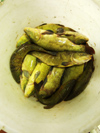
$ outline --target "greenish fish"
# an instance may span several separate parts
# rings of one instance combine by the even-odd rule
[[[43,24],[38,26],[35,28],[46,30],[50,30],[54,32],[55,33],[62,33],[66,31],[71,31],[75,32],[76,31],[71,28],[67,27],[64,27],[66,26],[59,24],[55,24],[51,23],[49,24],[45,23]]]
[[[24,92],[25,97],[29,97],[32,92],[33,92],[34,95],[34,86],[35,88],[34,83],[35,83],[39,84],[42,80],[43,82],[46,77],[50,69],[50,66],[47,65],[43,63],[39,62],[38,62],[35,68],[30,77],[25,89],[25,94]]]
[[[54,54],[56,53],[48,51],[47,51],[40,47],[34,44],[26,43],[22,45],[15,50],[12,54],[10,58],[10,68],[12,75],[14,79],[17,83],[20,83],[20,77],[22,65],[22,63],[25,57],[28,53],[32,51],[36,51],[47,52],[47,53],[55,55]]]
[[[59,103],[65,99],[66,95],[68,95],[70,92],[72,88],[75,83],[75,80],[71,80],[65,84],[62,84],[57,90],[57,91],[52,94],[53,95],[48,98],[42,98],[39,94],[39,88],[41,87],[36,84],[35,85],[35,89],[36,95],[38,99],[39,102],[45,105],[47,105],[43,108],[48,109]]]
[[[43,104],[47,105],[46,109],[47,108],[51,107],[65,99],[70,93],[74,86],[77,78],[83,73],[84,67],[84,63],[83,65],[75,66],[66,68],[64,72],[64,74],[61,86],[49,97],[47,98],[42,98],[41,94],[40,96],[39,93],[40,92],[39,90],[40,86],[39,88],[36,84],[35,92],[36,90],[37,97],[39,101]]]
[[[42,61],[43,62],[47,64],[47,65],[59,67],[67,67],[75,65],[85,64],[84,63],[89,61],[90,59],[91,61],[92,55],[86,53],[72,52],[58,52],[55,56],[41,52],[32,52],[32,55],[36,57]]]
[[[86,65],[85,69],[81,75],[80,75],[75,84],[75,85],[71,91],[68,97],[66,97],[66,99],[64,100],[67,100],[65,101],[70,100],[77,96],[83,91],[84,91],[84,90],[88,84],[92,75],[92,74],[94,70],[94,68],[93,59],[89,61]]]
[[[23,63],[22,64],[22,73],[20,77],[20,81],[21,89],[24,91],[29,78],[33,71],[36,65],[36,57],[35,57],[31,55],[27,54],[24,59]]]
[[[75,32],[76,31],[68,27],[63,26],[65,25],[57,24],[45,24],[47,23],[40,25],[35,28],[47,30],[49,30],[55,33],[59,33],[58,34],[63,32],[66,31],[71,31]],[[30,43],[31,43],[31,39],[29,38],[27,34],[23,34],[19,39],[17,42],[16,47],[18,47],[23,44],[27,42]]]
[[[58,51],[66,51],[64,50],[68,51],[72,51],[85,52],[86,50],[86,49],[85,45],[77,45],[72,42],[67,38],[61,37],[58,35],[50,31],[40,29],[27,27],[25,28],[24,29],[25,33],[31,38],[33,42],[47,50]]]
[[[83,73],[84,69],[84,64],[83,64],[81,65],[80,65],[69,67],[65,69],[64,74],[62,81],[62,85],[63,87],[67,85],[69,81],[74,80],[75,82],[74,83],[75,85],[76,81],[81,74]],[[69,94],[69,90],[66,94],[66,96],[67,98]],[[70,91],[73,89],[74,85],[73,86]],[[66,98],[65,97],[65,99],[66,99]]]
[[[25,34],[23,34],[19,39],[16,44],[16,46],[17,48],[23,44],[26,43],[31,43],[31,39]]]
[[[84,44],[89,40],[85,35],[81,34],[78,32],[68,31],[66,31],[62,33],[59,33],[59,36],[66,37],[71,41],[76,44]]]
[[[63,82],[61,83],[65,84],[64,83],[69,81],[73,79],[75,79],[75,80],[83,73],[84,69],[84,64],[80,65],[78,65],[69,67],[65,69],[64,75],[63,78]]]
[[[53,67],[52,72],[51,70],[47,76],[47,82],[43,85],[42,86],[39,92],[39,96],[40,95],[44,98],[45,98],[52,95],[60,85],[62,76],[64,72],[65,68],[61,68]]]

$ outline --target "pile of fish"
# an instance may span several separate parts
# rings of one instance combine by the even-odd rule
[[[24,30],[25,34],[22,35],[18,41],[16,45],[16,49],[11,56],[10,61],[10,69],[13,77],[18,84],[19,82],[22,90],[23,90],[25,97],[35,96],[38,100],[42,104],[46,105],[45,108],[50,108],[62,101],[66,101],[72,99],[81,93],[86,87],[89,81],[94,70],[94,64],[93,55],[95,52],[93,48],[88,45],[88,43],[89,39],[87,37],[72,29],[59,24],[46,24],[46,23],[41,25],[34,28],[29,27],[25,27]]]

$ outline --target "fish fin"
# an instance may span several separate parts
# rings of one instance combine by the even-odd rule
[[[62,65],[64,66],[68,66],[72,63],[70,62],[62,62],[61,66]]]
[[[51,30],[46,30],[46,31],[41,34],[44,35],[50,35],[55,33]]]
[[[85,46],[85,51],[90,54],[95,54],[95,50],[87,44]]]

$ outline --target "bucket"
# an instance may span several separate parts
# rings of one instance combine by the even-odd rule
[[[93,0],[62,0],[19,0],[5,0],[0,6],[0,85],[1,83],[0,92],[0,128],[10,133],[86,133],[90,131],[98,125],[100,121],[100,61],[100,8],[98,4]],[[44,23],[51,23],[62,24],[66,26],[74,29],[85,35],[89,38],[89,45],[95,49],[94,62],[95,66],[95,70],[88,85],[84,91],[80,95],[73,99],[69,101],[64,101],[58,104],[50,109],[44,109],[42,104],[36,101],[35,97],[25,98],[21,89],[20,90],[20,85],[15,82],[11,74],[9,66],[9,61],[12,53],[15,49],[17,40],[22,36],[24,27],[35,27]]]

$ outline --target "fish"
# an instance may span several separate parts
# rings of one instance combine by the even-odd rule
[[[68,67],[65,69],[62,83],[64,84],[64,83],[69,81],[73,79],[75,80],[83,73],[84,69],[84,64],[80,65],[79,65]]]
[[[86,66],[83,72],[78,78],[75,84],[75,85],[68,96],[65,98],[65,101],[70,100],[74,98],[80,94],[80,93],[84,91],[88,84],[94,71],[95,67],[94,68],[93,58],[88,62],[87,62]]]
[[[45,109],[50,109],[51,108],[65,99],[66,95],[68,95],[70,92],[72,88],[75,83],[75,80],[71,80],[65,84],[62,84],[57,90],[57,91],[52,94],[53,95],[47,98],[42,98],[39,94],[39,89],[41,85],[42,84],[38,85],[35,83],[35,90],[36,96],[39,102],[47,106],[44,106]]]
[[[28,34],[23,34],[19,39],[16,44],[16,48],[17,48],[23,44],[26,43],[31,43],[31,39],[26,35]]]
[[[34,95],[34,89],[35,91],[34,87],[35,89],[34,83],[36,82],[38,85],[42,80],[43,82],[46,77],[49,71],[51,66],[49,66],[41,62],[38,62],[30,77],[29,78],[28,82],[25,89],[25,94],[24,92],[25,97],[29,97],[31,94],[32,92]]]
[[[53,23],[49,24],[45,23],[45,24],[40,25],[35,28],[41,29],[48,30],[58,34],[63,32],[66,31],[71,31],[75,32],[76,31],[71,28],[63,26],[65,25],[57,24],[51,24]],[[29,38],[27,34],[23,34],[19,39],[16,44],[16,47],[18,47],[23,44],[26,43],[26,42],[31,43],[31,39]]]
[[[62,84],[66,85],[70,80],[74,80],[75,81],[74,84],[75,84],[77,81],[77,80],[82,73],[83,73],[85,65],[83,64],[81,65],[79,65],[68,67],[65,69],[62,81]],[[73,84],[73,87],[71,89],[72,92],[72,90],[74,87],[74,86]],[[65,100],[66,99],[68,95],[67,93]]]
[[[10,61],[10,67],[11,73],[14,79],[17,83],[20,83],[20,77],[22,65],[22,63],[25,57],[29,52],[33,51],[37,51],[46,52],[50,54],[54,54],[52,55],[56,54],[53,52],[47,51],[44,49],[32,43],[33,44],[27,43],[24,44],[19,47],[11,54]]]
[[[84,64],[81,65],[69,67],[64,70],[64,73],[61,85],[60,85],[56,91],[50,96],[46,98],[44,98],[38,93],[40,93],[41,85],[41,84],[39,85],[35,84],[35,91],[39,102],[45,105],[48,105],[44,107],[45,109],[50,108],[62,101],[69,95],[73,88],[76,82],[76,79],[83,73],[84,69]]]
[[[69,40],[76,44],[86,44],[87,41],[88,43],[89,39],[90,38],[88,38],[84,35],[78,32],[68,31],[66,31],[62,33],[59,33],[59,36],[68,38]]]
[[[50,96],[57,90],[60,85],[61,79],[63,75],[65,68],[61,68],[53,67],[53,68],[49,73],[47,76],[46,82],[42,85],[40,89],[39,94],[40,96],[41,94],[42,98],[45,98]]]
[[[86,48],[85,45],[77,45],[72,42],[67,38],[61,37],[58,35],[50,31],[45,30],[41,29],[26,27],[25,26],[24,30],[26,34],[30,37],[33,42],[39,46],[40,46],[47,50],[56,51],[73,51],[84,52],[88,50]]]
[[[57,34],[62,33],[66,31],[70,31],[77,32],[75,30],[69,27],[65,27],[64,25],[60,24],[49,23],[45,23],[43,24],[42,24],[36,27],[36,28],[45,30],[49,30]]]
[[[52,55],[45,53],[41,52],[37,52],[35,51],[31,53],[31,54],[46,64],[51,66],[60,67],[67,67],[75,65],[79,65],[84,64],[84,63],[89,61],[90,59],[91,61],[92,55],[86,53],[74,52],[68,52],[70,51],[64,52],[57,52],[56,55]]]
[[[24,59],[23,63],[22,64],[22,73],[20,77],[20,81],[21,89],[24,91],[27,83],[29,79],[29,78],[31,75],[36,65],[36,61],[37,63],[36,59],[37,58],[31,55],[27,54]]]

